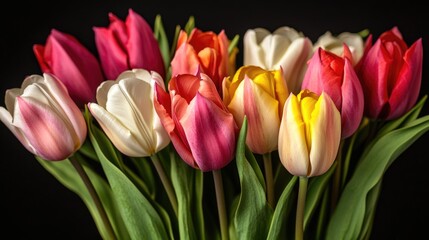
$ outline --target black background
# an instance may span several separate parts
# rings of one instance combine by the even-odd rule
[[[375,37],[394,26],[398,26],[409,46],[418,38],[423,37],[424,63],[421,96],[429,93],[428,80],[428,19],[423,7],[410,1],[392,1],[384,5],[359,1],[338,3],[326,1],[322,4],[315,4],[307,2],[297,3],[273,3],[265,1],[261,2],[241,4],[231,1],[227,4],[204,2],[188,5],[176,0],[172,3],[135,1],[96,1],[83,3],[74,1],[42,1],[23,2],[12,1],[1,7],[1,57],[0,98],[3,107],[4,91],[9,88],[18,87],[27,74],[41,73],[32,49],[34,43],[44,43],[52,27],[73,35],[96,55],[92,26],[108,26],[108,13],[112,12],[122,19],[126,17],[129,7],[143,16],[152,27],[156,15],[161,14],[167,34],[171,36],[176,25],[184,26],[190,15],[195,16],[196,26],[201,29],[218,32],[223,29],[231,39],[237,33],[241,38],[248,28],[262,27],[273,30],[281,26],[289,26],[301,31],[314,42],[327,30],[337,34],[345,31],[356,32],[368,28]],[[4,125],[0,128],[1,134],[1,158],[0,162],[1,192],[0,215],[3,223],[0,228],[2,236],[15,236],[10,239],[99,239],[100,237],[89,213],[80,198],[62,185],[42,167],[38,163],[27,151]],[[386,173],[374,223],[372,239],[414,239],[427,234],[429,211],[429,183],[427,150],[429,135],[425,134],[393,163]],[[238,63],[240,64],[242,53],[242,43],[240,37]],[[427,103],[422,113],[429,114]]]

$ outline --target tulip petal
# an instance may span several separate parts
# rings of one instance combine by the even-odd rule
[[[173,58],[171,62],[172,75],[173,77],[179,74],[194,74],[197,70],[198,66],[201,65],[197,52],[195,51],[191,45],[187,44],[182,44],[176,51]]]
[[[0,107],[0,121],[4,123],[5,125],[14,135],[28,151],[34,154],[36,154],[36,150],[31,146],[27,139],[20,130],[20,129],[15,126],[13,122],[13,119],[9,111],[2,107]]]
[[[126,25],[129,38],[126,46],[129,57],[129,66],[131,69],[136,68],[142,68],[159,73],[163,78],[165,74],[164,64],[158,43],[149,24],[145,21],[143,17],[136,13],[131,9],[130,9],[125,23]]]
[[[82,143],[77,138],[77,136],[72,136],[74,132],[70,130],[61,117],[57,113],[50,110],[48,106],[39,103],[31,98],[23,97],[17,97],[17,105],[15,108],[14,121],[14,125],[19,128],[25,135],[29,143],[35,151],[35,154],[47,160],[51,160],[53,161],[67,159],[75,150],[79,148]]]
[[[244,110],[245,114],[248,118],[248,124],[247,143],[252,152],[263,154],[271,152],[277,149],[278,139],[278,133],[280,124],[279,107],[279,103],[272,95],[268,94],[258,85],[246,77],[244,80]]]
[[[226,166],[232,159],[235,151],[236,137],[236,126],[232,115],[220,109],[214,104],[199,93],[198,92],[194,99],[189,106],[186,113],[180,121],[183,127],[186,131],[185,133],[190,147],[196,163],[201,171],[207,171],[218,170]]]
[[[145,148],[146,145],[142,144],[130,130],[118,119],[112,114],[107,111],[96,103],[89,103],[88,106],[91,113],[100,125],[108,137],[116,147],[120,151],[125,154],[129,156],[136,157],[140,157],[149,156],[153,154],[152,149]]]
[[[334,103],[326,93],[322,93],[317,102],[311,115],[312,118],[310,126],[311,130],[311,143],[310,156],[311,168],[308,177],[317,176],[326,172],[331,166],[336,158],[341,137],[341,116]]]
[[[392,119],[396,118],[400,116],[405,112],[412,108],[416,102],[418,98],[421,85],[423,62],[423,54],[422,39],[419,39],[407,50],[403,58],[404,63],[400,70],[396,84],[393,89],[388,103],[392,106],[390,115],[388,119]]]
[[[342,138],[346,138],[352,135],[356,131],[360,124],[362,119],[364,108],[364,102],[363,91],[359,80],[356,74],[352,64],[348,59],[345,59],[344,73],[343,82],[341,87],[342,99],[341,113],[342,131]]]
[[[281,162],[291,174],[299,176],[307,176],[310,169],[309,150],[306,141],[305,125],[303,121],[300,108],[297,97],[293,94],[291,94],[286,101],[280,126],[279,131],[278,149]]]

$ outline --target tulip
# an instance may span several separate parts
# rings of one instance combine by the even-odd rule
[[[341,117],[339,112],[331,98],[324,92],[320,95],[306,89],[301,91],[298,95],[290,94],[285,104],[282,119],[280,126],[278,142],[280,159],[285,168],[293,175],[305,177],[311,177],[321,175],[329,169],[335,160],[339,147],[341,135]]]
[[[217,34],[211,31],[204,32],[198,28],[194,28],[189,35],[183,30],[180,31],[174,56],[171,62],[172,77],[178,74],[195,74],[198,70],[210,77],[214,83],[219,93],[221,93],[222,87],[222,80],[229,75],[230,69],[233,67],[229,60],[229,52],[228,54],[229,41],[224,30]],[[231,54],[231,58],[235,59],[235,54]]]
[[[423,47],[421,38],[416,41],[408,48],[402,37],[397,27],[382,33],[373,46],[372,44],[372,35],[368,38],[365,52],[357,72],[363,86],[365,101],[365,115],[372,119],[378,119],[389,120],[397,118],[401,116],[411,109],[415,104],[418,98],[421,85],[423,61]]]
[[[318,94],[325,92],[330,96],[341,114],[342,129],[341,131],[343,139],[349,137],[356,131],[359,126],[363,116],[364,106],[364,100],[362,87],[350,60],[351,58],[351,53],[348,49],[347,45],[343,44],[344,52],[346,57],[342,58],[331,52],[319,48],[314,54],[309,62],[308,69],[304,77],[302,88],[307,89]]]
[[[57,161],[66,159],[79,149],[85,140],[87,132],[85,120],[80,110],[70,97],[66,88],[63,83],[52,74],[44,73],[43,76],[39,75],[31,75],[25,78],[20,88],[15,88],[7,90],[5,96],[5,100],[6,108],[0,106],[0,120],[4,123],[23,145],[26,149],[35,155],[50,161]]]
[[[225,104],[233,115],[238,125],[241,126],[243,122],[244,116],[247,116],[248,122],[248,129],[246,143],[252,152],[260,154],[264,154],[269,153],[277,149],[277,145],[278,133],[284,104],[289,94],[288,89],[284,80],[281,69],[269,71],[257,66],[241,66],[232,78],[226,77],[224,81],[223,98]]]
[[[108,80],[103,82],[97,90],[97,103],[89,103],[88,106],[91,113],[98,122],[106,134],[112,142],[124,155],[135,157],[142,157],[151,156],[158,152],[169,144],[170,140],[168,135],[163,127],[159,118],[155,111],[153,102],[155,85],[164,87],[164,83],[162,78],[157,72],[140,69],[133,69],[124,72],[118,76],[117,80]]]
[[[287,27],[280,27],[272,33],[263,28],[250,29],[245,32],[243,40],[244,53],[243,54],[243,61],[244,65],[255,65],[268,70],[276,70],[282,67],[283,71],[283,76],[287,84],[289,91],[295,94],[298,94],[301,88],[303,77],[307,67],[306,63],[313,53],[312,42],[301,33],[297,32],[295,29]]]
[[[96,45],[100,58],[102,67],[107,79],[116,79],[122,72],[136,68],[141,68],[159,73],[164,79],[165,75],[165,68],[160,49],[157,41],[151,28],[142,16],[129,9],[125,22],[120,19],[111,13],[109,14],[110,24],[108,28],[102,27],[94,27]]]
[[[358,63],[363,56],[364,48],[364,42],[362,36],[357,33],[343,32],[336,36],[332,35],[331,31],[328,31],[321,35],[318,39],[314,45],[313,49],[317,52],[319,47],[327,51],[329,51],[339,56],[344,57],[344,44],[346,44],[351,52],[352,58],[351,60],[354,67]]]
[[[36,44],[33,47],[34,53],[43,72],[54,74],[60,80],[64,83],[71,97],[81,109],[87,102],[95,100],[96,90],[98,86],[104,79],[99,62],[93,54],[86,48],[73,36],[53,29],[47,39],[46,45]]]
[[[227,165],[234,158],[238,128],[232,115],[222,101],[212,80],[209,76],[203,73],[194,75],[190,74],[179,74],[174,76],[169,83],[169,93],[163,90],[160,86],[156,85],[156,96],[155,107],[163,125],[168,133],[177,152],[186,163],[192,167],[204,171],[212,171],[219,170]]]

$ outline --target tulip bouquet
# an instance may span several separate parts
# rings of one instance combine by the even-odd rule
[[[184,27],[177,26],[173,39],[168,38],[159,14],[152,27],[142,16],[130,9],[125,21],[110,13],[110,26],[93,28],[98,55],[91,52],[72,35],[53,29],[45,44],[34,44],[34,53],[43,73],[25,77],[21,87],[7,90],[5,96],[5,107],[0,107],[0,119],[44,168],[66,187],[77,194],[87,206],[103,239],[369,239],[384,174],[395,159],[429,129],[429,116],[419,116],[427,96],[418,99],[421,84],[423,53],[421,38],[408,46],[397,27],[387,30],[378,37],[367,31],[334,35],[328,31],[314,43],[301,32],[286,26],[271,32],[263,28],[249,29],[243,36],[243,64],[237,63],[239,35],[229,38],[224,30],[218,33],[199,29],[191,16]]]

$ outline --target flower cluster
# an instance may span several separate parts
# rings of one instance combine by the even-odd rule
[[[238,37],[230,38],[224,30],[217,33],[196,28],[193,16],[170,40],[158,15],[153,28],[142,16],[130,9],[125,21],[110,13],[110,26],[94,28],[97,55],[91,52],[72,35],[53,29],[44,44],[35,44],[33,49],[42,73],[25,77],[20,88],[6,90],[4,107],[0,107],[0,119],[42,166],[68,188],[77,193],[86,204],[103,239],[354,239],[369,238],[383,175],[393,161],[418,138],[429,130],[429,116],[418,116],[427,97],[418,99],[422,77],[423,47],[421,38],[409,45],[404,41],[398,27],[393,27],[377,37],[366,31],[334,35],[328,31],[313,42],[301,32],[285,25],[272,32],[262,28],[248,29],[243,37],[243,64],[236,63]]]

